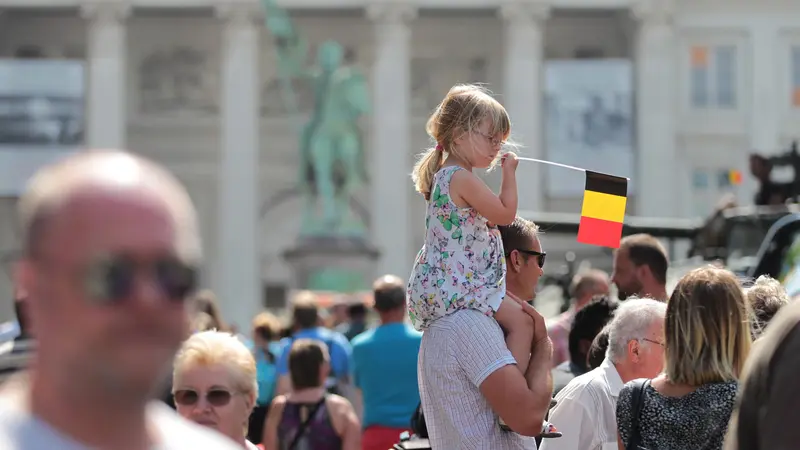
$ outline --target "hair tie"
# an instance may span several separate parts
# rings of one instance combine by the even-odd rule
[[[435,148],[438,151],[443,151],[444,149],[442,145],[441,144],[437,144]]]

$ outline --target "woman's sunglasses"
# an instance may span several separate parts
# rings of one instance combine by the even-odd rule
[[[125,256],[115,256],[97,260],[89,265],[85,278],[87,293],[96,303],[107,304],[116,303],[132,296],[138,276],[146,276],[157,286],[166,297],[172,301],[179,302],[183,301],[197,288],[197,270],[193,267],[173,258],[161,258],[148,263],[143,263]]]
[[[537,257],[537,263],[539,268],[543,268],[545,264],[546,256],[546,252],[539,252],[530,250],[516,249],[519,252],[528,255]],[[510,251],[506,253],[506,256],[509,256],[511,252]]]
[[[205,399],[207,403],[215,407],[221,407],[225,406],[230,402],[233,395],[231,392],[223,389],[212,389],[205,393]],[[175,403],[182,406],[192,406],[196,405],[201,397],[201,394],[194,390],[186,389],[178,390],[173,394]]]

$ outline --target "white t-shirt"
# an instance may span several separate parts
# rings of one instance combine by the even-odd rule
[[[7,401],[0,400],[0,450],[88,450],[92,448],[63,434],[42,420],[32,415],[22,408]],[[147,411],[149,420],[156,426],[161,442],[151,450],[242,450],[241,447],[226,437],[214,431],[191,422],[181,417],[167,406],[159,402],[154,402]]]

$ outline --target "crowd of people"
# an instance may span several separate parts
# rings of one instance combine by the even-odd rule
[[[613,274],[594,269],[577,274],[570,289],[571,307],[549,322],[532,306],[547,257],[537,225],[517,216],[516,156],[499,152],[508,142],[511,123],[503,107],[478,86],[456,86],[428,121],[428,132],[437,143],[417,162],[414,184],[428,202],[425,244],[415,258],[410,278],[384,274],[373,283],[371,304],[338,305],[331,313],[340,320],[329,321],[312,291],[293,298],[287,325],[268,312],[259,312],[243,333],[226,324],[212,292],[198,290],[202,254],[196,212],[184,187],[163,166],[123,151],[84,151],[38,171],[19,203],[24,254],[16,270],[18,316],[23,334],[0,353],[0,449],[137,450],[147,449],[388,450],[393,448],[476,449],[672,450],[677,449],[791,449],[800,438],[791,413],[800,402],[795,378],[800,340],[800,303],[791,301],[779,282],[765,277],[745,284],[728,270],[713,265],[696,269],[682,277],[670,294],[666,287],[669,256],[657,239],[647,235],[626,236],[613,253]],[[471,171],[499,163],[504,178],[497,196]],[[375,327],[367,322],[370,308],[379,319]]]

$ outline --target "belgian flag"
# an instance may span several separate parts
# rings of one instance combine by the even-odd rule
[[[585,170],[586,179],[581,218],[578,231],[577,241],[586,244],[614,248],[618,248],[622,237],[623,225],[627,200],[627,178],[621,177]]]

